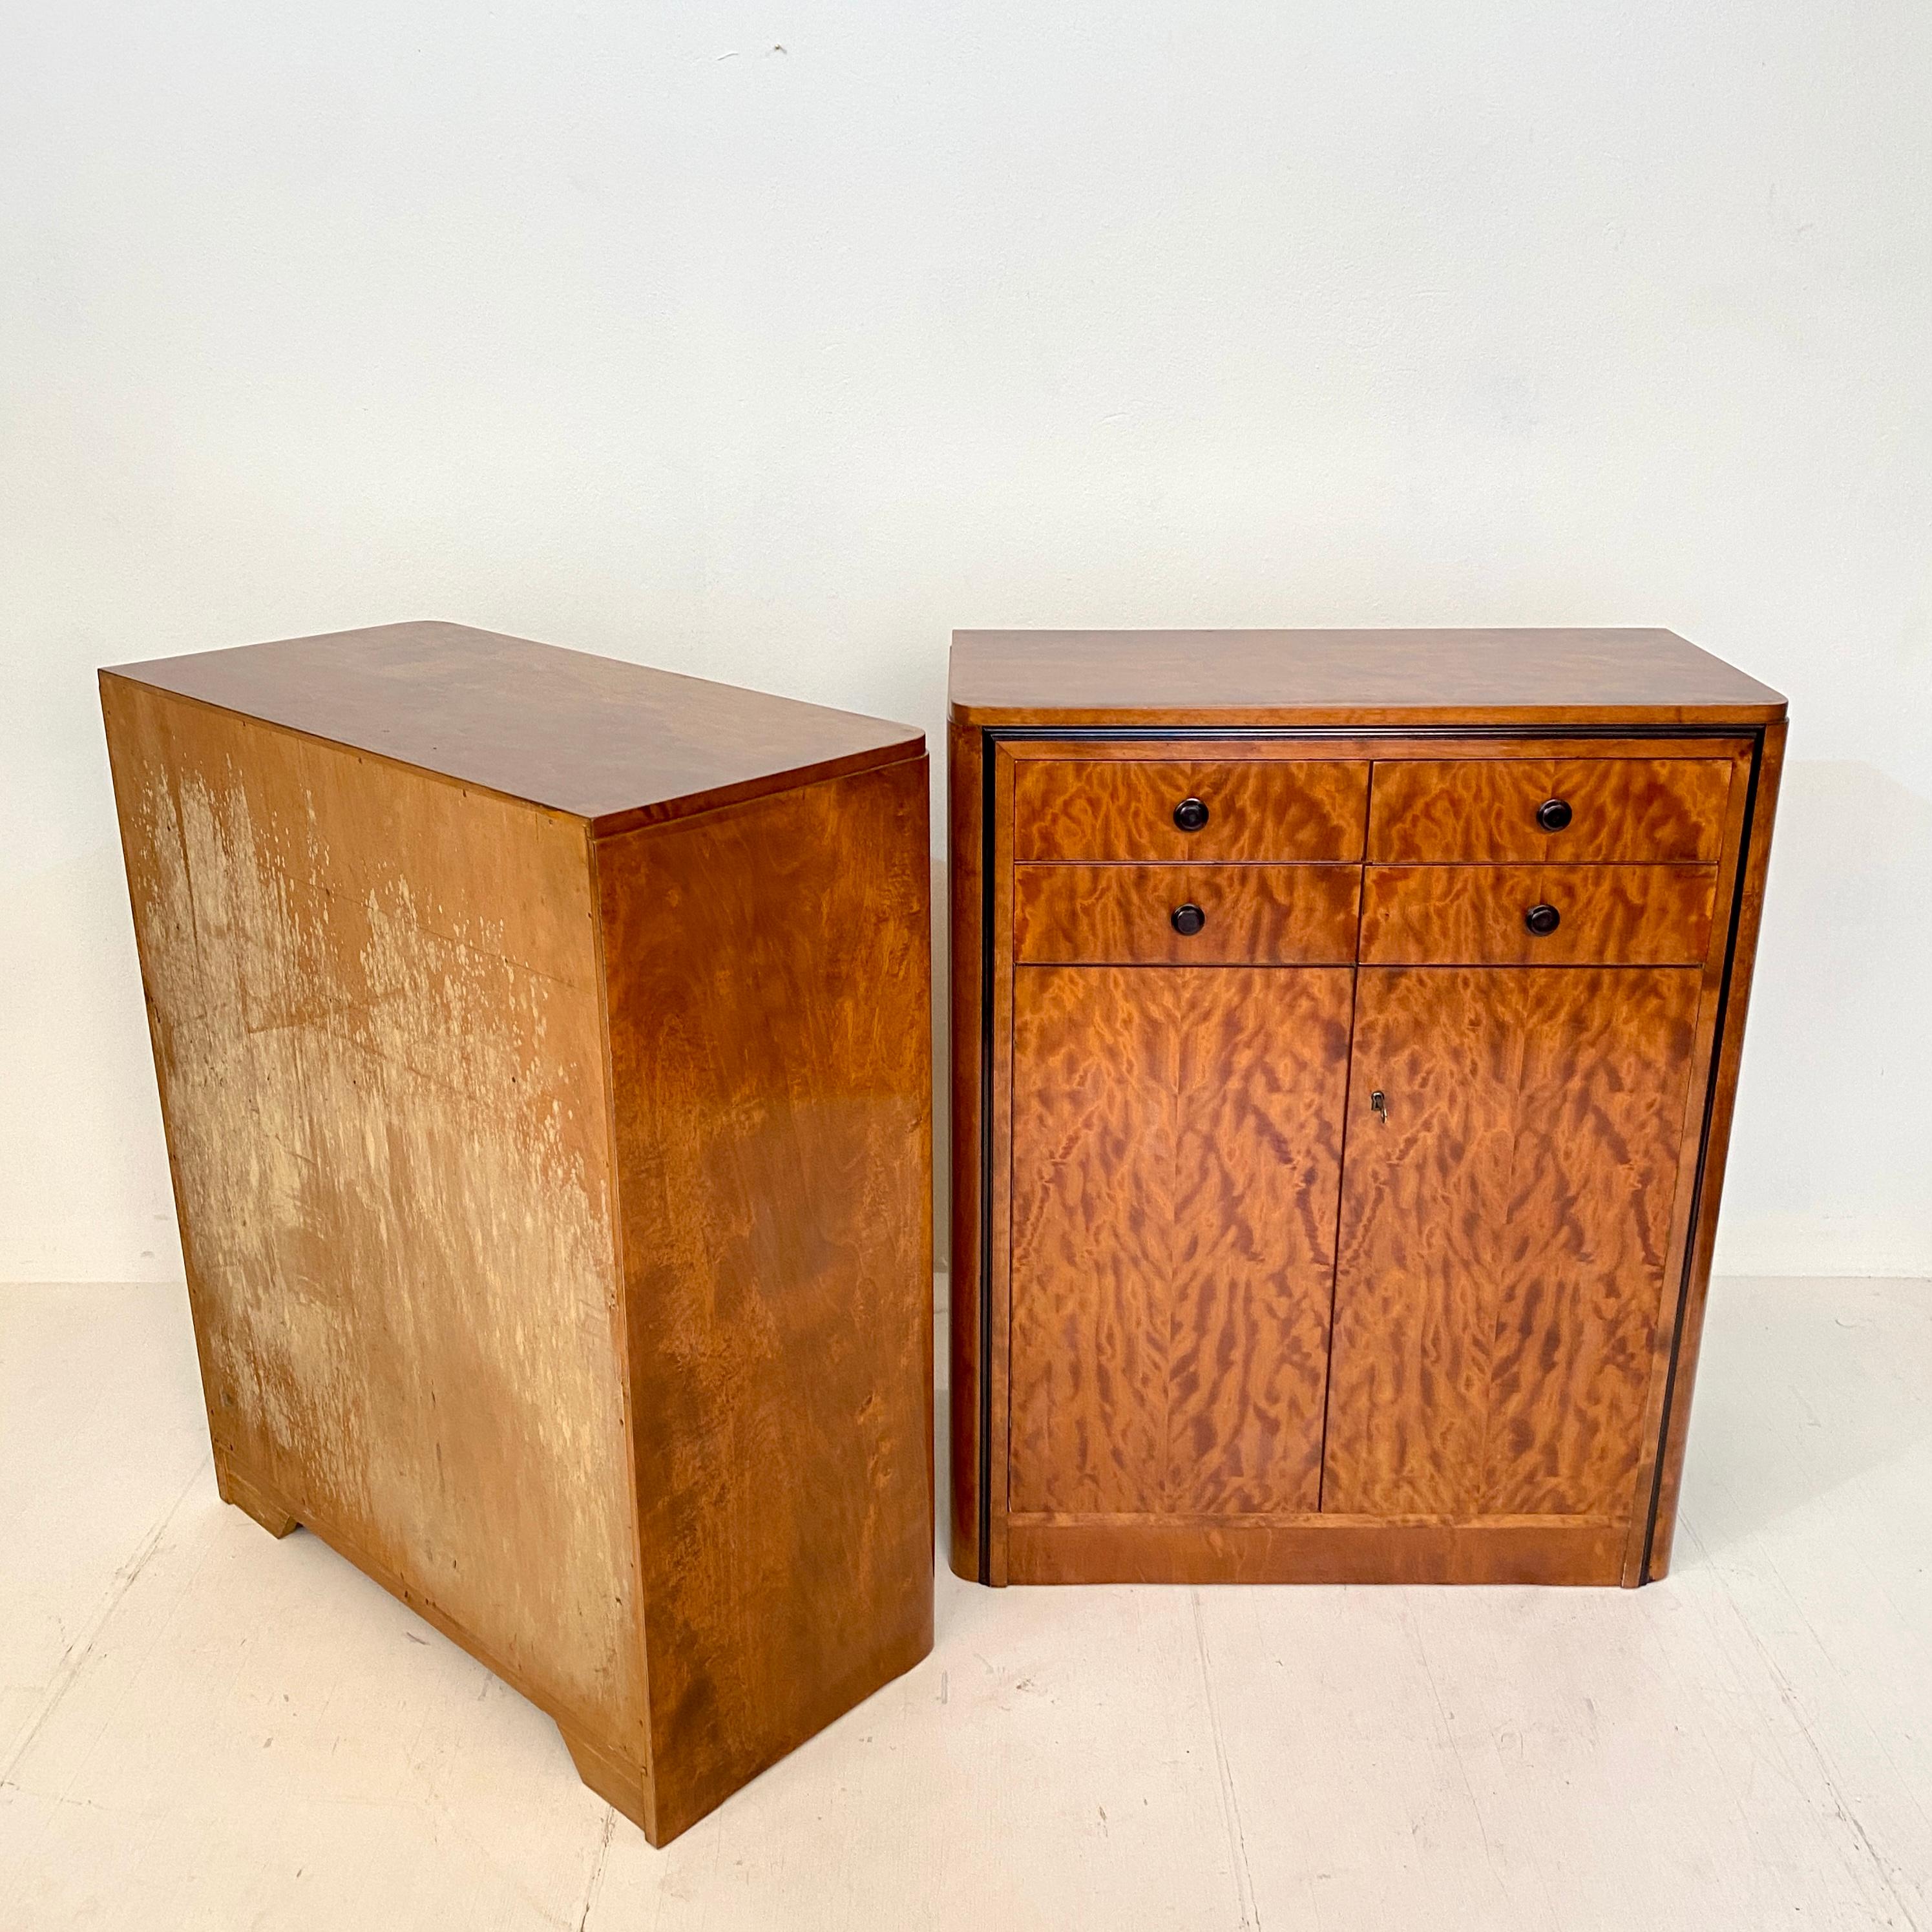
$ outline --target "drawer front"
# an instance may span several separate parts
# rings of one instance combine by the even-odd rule
[[[1015,779],[1015,856],[1021,861],[1310,862],[1359,860],[1363,850],[1370,767],[1365,762],[1252,760],[1217,762],[1037,759],[1020,760]]]
[[[1604,759],[1388,760],[1375,764],[1368,843],[1370,860],[1384,862],[1607,862],[1702,863],[1714,861],[1720,848],[1732,767],[1724,759]],[[1561,829],[1547,828],[1538,813],[1546,816]]]
[[[1364,963],[1468,964],[1678,964],[1702,963],[1708,951],[1715,883],[1714,866],[1579,865],[1369,867],[1365,874],[1359,956]],[[1532,930],[1528,916],[1536,908],[1555,910],[1553,930]]]
[[[1354,958],[1361,872],[1354,866],[1147,866],[1053,864],[1016,867],[1013,914],[1014,958],[1022,964],[1347,964]],[[1176,928],[1176,910],[1191,905],[1202,914],[1198,929],[1190,933]]]

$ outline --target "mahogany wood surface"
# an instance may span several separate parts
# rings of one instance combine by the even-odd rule
[[[1021,861],[1308,861],[1359,860],[1362,852],[1369,775],[1366,763],[1156,762],[1030,761],[1016,775],[1015,855]],[[1208,812],[1208,823],[1190,832],[1176,824],[1175,809],[1187,800],[1197,800]]]
[[[1604,861],[1710,862],[1718,856],[1732,769],[1727,760],[1613,759],[1378,761],[1368,841],[1368,858],[1382,862],[1526,862],[1566,863]],[[1546,831],[1537,819],[1538,808],[1554,800],[1570,808],[1570,821],[1559,831]]]
[[[1026,968],[1016,975],[1014,1055],[1011,1508],[1016,1510],[1264,1512],[1317,1507],[1352,974],[1346,970],[1111,970]]]
[[[1021,865],[1014,872],[1014,958],[1025,963],[1272,964],[1347,962],[1355,956],[1362,873],[1358,866]],[[1190,904],[1204,914],[1205,923],[1192,934],[1176,928],[1173,914]]]
[[[954,850],[973,855],[956,912],[981,923],[954,954],[956,1117],[975,1130],[970,1232],[956,1228],[956,1306],[954,1380],[976,1504],[956,1515],[954,1568],[988,1581],[1409,1580],[1634,1583],[1663,1573],[1668,1549],[1784,728],[1780,698],[1665,632],[1349,633],[962,634],[953,666]],[[1318,1181],[1246,1205],[1292,1172],[1268,1125],[1324,1097],[1308,1028],[1249,987],[1330,980],[1348,988],[1343,1142],[1328,1180],[1346,1202],[1327,1345],[1312,1365],[1304,1340],[1226,1340],[1198,1454],[1177,1442],[1171,1364],[1196,1256],[1232,1240],[1246,1281],[1268,1279],[1324,1226]],[[1235,1111],[1213,1160],[1240,1181],[1186,1192],[1176,1148],[1190,1100],[1169,1036],[1229,1026],[1238,981],[1244,1030],[1220,1077]],[[1322,766],[1370,770],[1363,845],[1321,863],[1282,863],[1280,798]],[[1330,922],[1293,914],[1264,939],[1258,881],[1300,874],[1360,877],[1361,914],[1353,949]],[[1320,1487],[1228,1485],[1222,1444],[1244,1441],[1239,1467],[1294,1469],[1306,1390],[1325,1382]],[[1162,922],[1180,887],[1235,944],[1205,955]],[[1174,804],[1212,782],[1242,801],[1190,835],[1170,827]],[[1299,1394],[1285,1409],[1263,1404],[1271,1346]],[[1557,906],[1556,931],[1532,934],[1522,915],[1539,902]],[[1569,824],[1546,830],[1536,812],[1551,797],[1569,805]],[[1229,842],[1208,856],[1186,843],[1220,823]],[[1304,964],[1261,964],[1286,946]]]
[[[1364,873],[1359,956],[1364,963],[1564,964],[1592,962],[1627,964],[1693,964],[1702,962],[1708,950],[1717,872],[1713,866],[1369,866]],[[1561,921],[1554,932],[1538,934],[1526,923],[1528,911],[1542,904],[1555,908]]]
[[[397,720],[387,748],[358,750],[328,734],[370,694],[356,652],[318,734],[182,693],[194,672],[103,674],[102,700],[220,1492],[277,1534],[305,1525],[554,1716],[587,1780],[662,1844],[796,1742],[922,1654],[931,1634],[930,1128],[926,763],[916,734],[894,760],[828,780],[766,772],[746,801],[742,745],[722,752],[712,810],[600,839],[591,818],[506,796],[460,772],[402,763],[395,745],[434,742],[443,700],[497,660],[488,639],[468,670],[385,684]],[[285,692],[312,692],[332,655],[293,650]],[[274,646],[250,670],[272,683]]]

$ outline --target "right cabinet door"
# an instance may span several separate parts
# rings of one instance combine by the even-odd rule
[[[1363,967],[1358,974],[1340,1226],[1321,1510],[1369,1516],[1627,1517],[1656,1347],[1691,1072],[1701,974],[1695,967]]]

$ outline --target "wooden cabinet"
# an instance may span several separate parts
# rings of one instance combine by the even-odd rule
[[[928,764],[916,730],[446,624],[409,624],[133,665],[102,674],[102,696],[220,1491],[279,1535],[305,1525],[553,1715],[585,1780],[662,1844],[929,1649],[933,1635]]]
[[[1641,1583],[1666,1569],[1785,723],[1778,695],[1666,632],[1528,632],[963,634],[955,640],[951,726],[955,1172],[952,1432],[954,1568],[985,1581],[1399,1580]]]

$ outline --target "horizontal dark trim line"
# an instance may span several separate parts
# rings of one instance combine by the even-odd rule
[[[1389,740],[1606,740],[1754,739],[1767,728],[1749,724],[1680,724],[1659,723],[1628,724],[1290,726],[994,725],[981,728],[984,736],[996,742],[1044,740],[1141,742],[1162,740],[1231,740],[1240,741]]]
[[[1132,968],[1150,970],[1363,970],[1630,971],[1703,971],[1706,959],[1634,962],[1589,959],[1554,961],[1439,960],[1400,961],[1356,958],[1293,961],[1213,958],[1194,961],[1111,959],[1086,957],[1066,960],[1015,959],[1016,970],[1094,968]]]
[[[1081,867],[1088,868],[1139,869],[1257,867],[1281,869],[1457,870],[1642,868],[1717,872],[1718,860],[1622,859],[1584,860],[1560,858],[1484,860],[1348,859],[1340,860],[1158,858],[1120,860],[1019,858],[1012,861],[1015,868]]]

